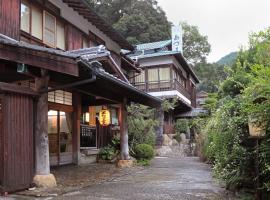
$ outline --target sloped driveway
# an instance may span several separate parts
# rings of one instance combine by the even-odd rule
[[[82,199],[97,200],[183,200],[193,200],[208,199],[213,200],[230,199],[225,193],[225,191],[216,183],[214,181],[211,175],[211,171],[209,166],[200,162],[198,158],[190,157],[182,158],[178,158],[156,157],[153,161],[150,167],[135,172],[135,173],[113,178],[105,182],[77,191],[71,193],[67,193],[62,196],[59,196],[54,199],[74,199],[78,200]]]

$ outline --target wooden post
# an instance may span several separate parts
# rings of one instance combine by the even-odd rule
[[[36,111],[35,109],[36,114],[35,129],[35,164],[36,174],[34,178],[34,182],[37,186],[42,187],[52,187],[56,185],[55,177],[51,174],[50,174],[49,151],[48,127],[48,93],[43,93],[38,97],[36,105]],[[47,70],[41,70],[41,77],[35,79],[35,90],[40,91],[48,88],[49,76]]]
[[[128,133],[127,116],[127,101],[126,97],[123,101],[123,102],[120,107],[120,137],[121,155],[121,159],[124,160],[130,160],[129,152],[128,139]]]
[[[73,163],[78,164],[79,164],[80,152],[80,120],[82,108],[81,107],[81,96],[79,93],[75,92],[73,94],[73,105],[74,109],[73,122],[73,159]]]

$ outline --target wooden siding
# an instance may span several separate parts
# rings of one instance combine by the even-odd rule
[[[2,192],[16,191],[17,190],[24,189],[29,187],[31,183],[33,178],[34,165],[33,158],[34,160],[33,151],[33,100],[31,96],[20,95],[20,94],[9,93],[4,95],[2,99],[2,110],[3,120],[2,122],[0,147],[2,150],[0,151],[1,157],[0,163],[1,169],[0,178],[1,184],[0,188]]]
[[[78,29],[71,25],[67,25],[65,29],[66,33],[67,43],[66,48],[67,46],[67,50],[74,50],[82,48],[82,34]]]
[[[20,30],[20,0],[0,0],[0,33],[4,34],[8,36],[17,40],[19,40]]]

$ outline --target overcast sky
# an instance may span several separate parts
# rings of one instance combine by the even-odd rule
[[[208,39],[212,47],[212,51],[208,58],[208,61],[213,62],[218,60],[225,55],[231,52],[239,49],[240,45],[247,45],[249,32],[252,32],[262,30],[270,26],[270,0],[158,0],[159,4],[165,11],[169,20],[175,24],[177,24],[181,21],[185,21],[190,24],[198,26],[201,33],[208,36]]]

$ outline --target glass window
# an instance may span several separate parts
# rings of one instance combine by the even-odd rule
[[[166,68],[160,68],[159,71],[160,81],[169,81],[170,79],[170,68],[168,67]]]
[[[153,68],[155,69],[148,69],[148,81],[151,82],[158,82],[158,68]]]
[[[57,42],[56,44],[57,48],[59,48],[63,50],[65,50],[66,49],[65,44],[65,29],[63,24],[59,22],[57,24],[57,39],[56,37]]]
[[[38,39],[42,40],[42,11],[35,7],[33,5],[31,9],[32,10],[31,21],[31,27],[32,35],[38,38]]]
[[[44,26],[43,39],[45,43],[51,46],[55,47],[56,39],[56,18],[50,14],[44,11]]]
[[[24,32],[30,33],[30,7],[23,1],[22,0],[21,7],[21,30],[26,31]]]
[[[118,125],[119,124],[118,121],[118,116],[117,109],[116,108],[112,108],[111,111],[112,124],[114,125]]]

